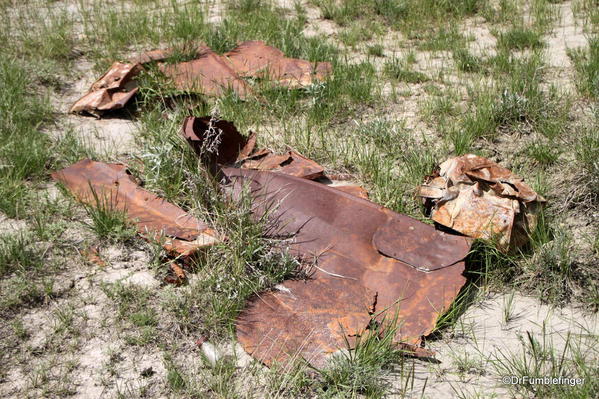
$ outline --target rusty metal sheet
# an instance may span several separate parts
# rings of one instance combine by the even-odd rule
[[[330,183],[326,182],[324,183],[336,189],[358,197],[365,199],[369,199],[369,195],[367,190],[360,185],[354,184],[347,182],[342,182],[330,181]]]
[[[191,61],[174,64],[162,64],[158,67],[166,76],[172,79],[177,89],[187,91],[196,92],[207,95],[214,96],[221,96],[225,94],[229,91],[235,92],[238,97],[244,99],[252,93],[250,86],[236,74],[234,70],[223,60],[223,58],[209,49],[205,49],[197,58]]]
[[[194,150],[198,156],[202,157],[209,156],[211,162],[230,165],[245,158],[253,151],[256,141],[256,136],[252,133],[247,139],[237,130],[233,123],[208,116],[204,117],[186,117],[183,123],[182,135]]]
[[[289,151],[283,154],[274,154],[268,149],[255,150],[256,136],[253,132],[246,138],[235,128],[234,123],[206,116],[208,117],[188,117],[184,120],[182,134],[198,156],[211,158],[207,160],[213,167],[214,164],[227,165],[239,164],[242,168],[251,169],[270,170],[308,179],[315,179],[321,177],[324,171],[322,166],[294,151]]]
[[[139,234],[149,239],[164,241],[165,248],[179,255],[187,255],[201,248],[217,243],[219,239],[217,233],[207,225],[181,209],[139,186],[123,164],[110,164],[84,159],[64,169],[53,173],[52,177],[66,186],[78,200],[93,206],[108,206],[124,212],[136,227]]]
[[[88,92],[71,107],[70,112],[78,113],[87,112],[94,115],[99,115],[104,111],[123,108],[137,92],[137,85],[133,77],[138,75],[141,70],[141,66],[136,64],[128,64],[115,62],[108,71],[93,84]]]
[[[426,183],[419,187],[419,196],[428,199],[426,203],[430,209],[432,219],[436,222],[453,229],[470,237],[495,240],[499,249],[506,251],[520,246],[528,241],[528,232],[534,230],[538,213],[545,200],[527,185],[522,178],[488,159],[472,154],[468,154],[450,159],[440,165],[438,175],[430,177]]]
[[[267,231],[271,236],[293,236],[290,251],[303,258],[316,258],[314,275],[306,282],[284,281],[277,291],[259,295],[249,303],[237,320],[238,339],[247,351],[267,365],[299,356],[304,358],[317,367],[324,365],[332,352],[345,347],[345,340],[366,330],[374,313],[379,320],[398,311],[399,317],[395,341],[407,347],[417,347],[423,337],[431,332],[439,315],[450,305],[465,282],[463,260],[469,251],[470,243],[468,239],[439,232],[434,227],[395,213],[381,206],[317,182],[277,173],[224,167],[223,172],[230,182],[229,189],[235,198],[249,186],[254,206],[253,213],[259,217],[266,214],[271,223]]]
[[[255,156],[243,163],[241,167],[247,169],[268,170],[308,179],[316,179],[322,177],[324,172],[324,168],[315,162],[294,151],[289,151],[283,154],[262,153],[260,157]]]
[[[261,77],[273,80],[284,86],[295,88],[308,86],[318,81],[324,80],[332,72],[332,65],[328,62],[319,62],[315,63],[305,60],[289,58],[285,57],[284,53],[278,49],[267,45],[261,41],[247,41],[242,43],[236,48],[231,51],[224,54],[224,58],[226,58],[235,72],[241,76],[246,77]]]
[[[178,63],[167,63],[168,59],[177,53],[174,48],[148,51],[131,58],[128,63],[115,62],[108,71],[98,81],[94,83],[88,92],[71,107],[71,112],[78,113],[86,112],[99,117],[103,111],[120,109],[133,98],[137,91],[137,84],[134,79],[147,63],[155,62],[162,73],[172,80],[176,89],[212,96],[221,96],[232,90],[239,98],[245,99],[253,93],[251,87],[243,78],[249,77],[268,78],[290,88],[304,87],[325,79],[333,71],[330,62],[312,62],[284,57],[283,52],[260,41],[250,41],[242,43],[233,50],[221,56],[212,51],[209,47],[202,43],[189,51],[183,47],[182,53],[195,55],[196,59]]]

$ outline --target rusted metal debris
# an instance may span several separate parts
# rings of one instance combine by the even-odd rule
[[[316,81],[324,80],[332,71],[332,65],[328,62],[321,62],[315,63],[304,60],[285,57],[284,53],[275,47],[269,46],[261,41],[245,41],[233,50],[224,54],[224,58],[239,76],[244,77],[265,78],[274,81],[283,86],[294,88],[310,86]]]
[[[440,165],[438,173],[428,178],[425,184],[419,187],[418,195],[426,199],[426,204],[430,210],[432,219],[436,222],[473,238],[493,239],[501,250],[507,251],[525,244],[528,240],[528,233],[535,228],[538,216],[545,199],[539,195],[518,176],[488,159],[471,154],[448,159]]]
[[[267,171],[251,162],[254,149],[247,151],[250,139],[245,139],[227,122],[215,148],[224,151],[223,162],[216,162],[227,189],[235,199],[249,190],[253,205],[252,213],[259,218],[266,216],[270,223],[265,233],[271,237],[292,237],[289,249],[301,259],[316,259],[314,273],[308,281],[286,280],[273,291],[259,294],[251,300],[236,321],[238,340],[251,355],[268,365],[301,356],[318,368],[324,366],[330,354],[354,344],[357,336],[364,333],[373,320],[392,319],[396,311],[399,316],[395,343],[417,355],[429,356],[430,352],[420,348],[421,338],[431,332],[439,315],[451,304],[465,282],[463,261],[470,249],[470,239],[438,231],[433,227],[331,186],[304,178],[303,173],[293,176],[285,173],[284,168]],[[207,138],[214,135],[215,120],[188,118],[184,123],[183,134],[193,148],[208,148]]]
[[[64,169],[53,173],[52,177],[65,185],[78,200],[93,206],[109,207],[113,209],[123,211],[129,220],[133,222],[139,234],[147,239],[159,241],[170,254],[176,257],[186,257],[202,248],[213,245],[220,241],[217,233],[207,225],[181,209],[139,186],[123,164],[111,164],[84,159]]]
[[[205,161],[214,169],[218,165],[236,165],[246,169],[269,170],[309,179],[315,179],[323,176],[324,169],[315,162],[294,151],[289,151],[283,154],[275,154],[266,149],[256,150],[256,135],[252,132],[246,139],[236,128],[233,123],[209,117],[188,117],[184,120],[182,134],[198,156],[205,157]]]
[[[77,113],[86,112],[98,116],[103,112],[123,108],[137,92],[137,83],[134,79],[143,69],[143,65],[152,62],[158,63],[158,68],[166,77],[171,79],[176,89],[212,96],[221,96],[231,90],[239,97],[244,99],[253,94],[251,87],[243,78],[255,78],[268,79],[280,85],[291,88],[305,87],[323,80],[332,73],[332,65],[328,62],[319,62],[315,63],[304,60],[288,58],[278,49],[267,45],[260,41],[247,41],[242,43],[232,51],[219,55],[202,43],[192,51],[196,58],[190,61],[168,64],[166,60],[175,54],[174,49],[148,51],[130,59],[128,63],[115,62],[109,70],[98,81],[93,84],[89,91],[72,106],[71,111]]]
[[[369,201],[316,182],[278,173],[224,167],[223,172],[230,183],[233,195],[238,196],[248,185],[255,206],[253,211],[258,217],[266,214],[272,224],[267,231],[273,237],[292,236],[291,252],[302,258],[317,259],[316,267],[311,279],[306,281],[284,281],[277,290],[261,294],[250,301],[237,320],[237,335],[240,342],[251,355],[268,365],[274,362],[285,362],[295,356],[301,356],[317,367],[323,367],[329,355],[353,342],[356,336],[364,333],[372,319],[392,318],[396,310],[400,317],[395,341],[417,353],[421,338],[431,332],[438,316],[448,308],[465,282],[464,261],[471,245],[468,239],[438,231],[431,226],[392,211]]]
[[[130,64],[115,62],[108,71],[93,84],[88,92],[71,107],[70,112],[78,113],[85,112],[98,116],[104,111],[121,109],[134,97],[138,90],[136,81],[133,78],[138,75],[142,68],[139,64]]]

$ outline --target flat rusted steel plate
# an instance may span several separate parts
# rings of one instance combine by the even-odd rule
[[[181,209],[139,186],[128,172],[126,166],[122,164],[110,164],[84,159],[64,169],[53,173],[52,177],[66,186],[78,200],[92,206],[103,206],[124,212],[135,225],[140,235],[153,240],[160,240],[168,251],[178,255],[186,256],[201,248],[215,244],[219,241],[217,233],[207,225]]]
[[[473,238],[491,239],[495,241],[499,249],[506,251],[519,247],[528,241],[528,233],[534,229],[538,213],[545,200],[539,195],[520,177],[490,160],[473,154],[467,154],[444,161],[440,166],[438,175],[430,177],[428,182],[419,187],[419,195],[429,200],[431,216],[434,221]]]
[[[272,236],[293,236],[290,251],[303,258],[316,258],[317,262],[314,274],[308,282],[284,281],[278,291],[260,295],[250,302],[237,320],[238,338],[246,350],[267,365],[300,356],[319,368],[325,364],[330,354],[344,347],[345,340],[365,330],[373,312],[380,321],[387,315],[390,320],[397,310],[399,317],[395,342],[418,346],[422,338],[431,332],[439,315],[449,307],[465,282],[463,261],[470,249],[469,239],[448,235],[416,220],[393,212],[374,203],[317,182],[277,173],[224,167],[223,172],[231,182],[229,188],[235,198],[249,188],[253,200],[254,214],[259,217],[266,214],[271,223],[267,231]],[[312,341],[307,337],[313,331],[320,335]],[[333,326],[345,326],[332,333]]]
[[[166,76],[172,79],[176,88],[180,90],[195,92],[211,96],[221,96],[225,94],[229,91],[233,91],[238,97],[244,99],[250,95],[252,91],[249,85],[237,75],[233,69],[217,54],[210,49],[206,49],[195,59],[191,61],[174,64],[160,64],[160,69]]]
[[[305,60],[289,58],[285,57],[284,53],[278,49],[267,45],[261,41],[246,41],[231,51],[224,54],[223,57],[228,60],[233,70],[242,77],[268,78],[284,86],[291,87],[304,87],[325,79],[332,72],[332,65],[328,62],[321,62],[315,63]]]
[[[123,108],[137,92],[137,85],[133,77],[138,75],[141,70],[140,65],[115,62],[108,71],[93,84],[88,92],[71,107],[70,112],[78,113],[85,112],[98,116],[104,111]]]

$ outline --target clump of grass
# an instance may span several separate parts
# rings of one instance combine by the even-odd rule
[[[497,47],[509,50],[521,50],[529,48],[533,49],[542,47],[544,44],[539,33],[533,30],[519,27],[515,27],[507,31],[499,34],[498,35]]]
[[[577,83],[578,90],[584,95],[595,99],[599,99],[599,36],[594,36],[589,41],[589,45],[588,50],[580,49],[570,50],[568,53],[574,64],[578,76]]]
[[[384,49],[383,45],[379,44],[374,44],[376,45],[372,45],[368,46],[367,50],[368,54],[374,56],[379,57],[383,57],[384,55]]]
[[[85,209],[91,220],[90,224],[85,225],[95,232],[99,238],[115,242],[118,241],[125,241],[131,238],[135,235],[135,230],[128,219],[125,211],[117,207],[118,196],[111,193],[107,195],[106,193],[98,192],[92,188],[90,183],[94,200],[93,204],[84,204]]]
[[[421,72],[415,71],[409,66],[408,62],[404,59],[399,59],[395,57],[385,62],[383,72],[384,70],[385,75],[392,79],[402,82],[411,83],[421,83],[431,80],[428,76]]]
[[[551,334],[547,332],[545,321],[539,335],[528,331],[521,337],[518,349],[509,351],[498,351],[490,363],[499,375],[525,377],[529,379],[520,384],[506,386],[514,394],[523,395],[533,395],[539,397],[582,398],[594,398],[599,387],[598,378],[599,374],[597,360],[592,354],[593,349],[599,342],[597,335],[589,331],[583,331],[579,334],[573,334],[569,332],[563,337],[565,341],[558,346],[554,341]],[[571,379],[571,383],[552,384],[540,383],[534,384],[530,381],[538,378],[543,382],[545,377],[554,378]],[[585,382],[574,383],[577,377]]]
[[[527,147],[526,153],[540,164],[543,165],[551,165],[556,162],[560,155],[558,150],[552,146],[546,143],[538,142],[539,143],[534,143]]]
[[[16,272],[25,274],[30,272],[34,272],[42,266],[42,255],[40,251],[36,249],[31,236],[24,233],[18,233],[13,235],[0,235],[0,277]]]
[[[576,158],[582,169],[582,173],[581,180],[591,196],[592,203],[599,203],[599,123],[595,122],[590,125],[588,129],[584,129],[576,145]]]
[[[383,397],[387,389],[383,383],[385,374],[392,365],[398,364],[404,361],[403,353],[393,341],[397,329],[396,325],[397,317],[392,320],[385,320],[380,324],[372,324],[372,329],[366,331],[363,336],[357,337],[353,348],[340,350],[332,359],[328,367],[319,371],[323,380],[321,389],[330,397],[338,396],[351,397],[358,395],[365,395],[369,397]],[[350,348],[349,341],[347,347]]]
[[[452,55],[458,69],[463,72],[469,72],[474,73],[482,71],[482,62],[480,58],[474,55],[464,48],[460,48],[453,51]]]
[[[448,27],[443,26],[441,29],[437,30],[431,34],[422,42],[420,42],[418,47],[423,50],[432,51],[436,51],[451,50],[461,48],[465,45],[465,38],[457,29],[457,25],[453,25]]]

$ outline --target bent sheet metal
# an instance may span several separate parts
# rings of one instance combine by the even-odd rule
[[[331,62],[313,62],[285,57],[283,52],[260,41],[247,41],[241,43],[234,49],[222,55],[217,54],[206,45],[201,44],[192,49],[183,49],[184,53],[191,53],[195,58],[189,61],[174,63],[165,62],[177,53],[174,49],[148,51],[130,59],[128,63],[115,62],[101,78],[93,84],[89,91],[72,106],[71,111],[76,113],[87,112],[98,117],[103,112],[123,108],[134,96],[138,90],[136,77],[143,69],[145,64],[155,61],[161,73],[171,80],[176,89],[211,96],[221,96],[230,91],[234,92],[239,98],[244,99],[252,95],[252,88],[244,78],[256,78],[269,80],[278,85],[290,88],[306,87],[323,80],[332,73]]]
[[[392,211],[369,201],[316,182],[278,173],[224,167],[223,172],[229,182],[229,187],[234,197],[249,188],[254,204],[253,212],[259,217],[266,214],[271,223],[266,233],[274,237],[293,236],[290,251],[299,257],[316,259],[317,266],[311,279],[304,281],[284,281],[277,290],[260,294],[250,301],[237,320],[237,335],[240,342],[249,353],[266,364],[286,361],[295,356],[301,356],[317,367],[324,366],[329,355],[353,342],[354,337],[364,332],[376,312],[378,320],[392,319],[396,310],[399,314],[396,343],[411,344],[415,351],[422,338],[432,331],[438,316],[448,308],[465,282],[463,261],[470,249],[470,239],[437,231],[431,226]]]
[[[168,252],[175,256],[188,256],[201,248],[215,244],[219,241],[218,234],[207,225],[183,210],[139,186],[128,172],[126,166],[122,164],[111,164],[84,159],[64,169],[53,173],[52,177],[66,186],[78,200],[93,206],[103,206],[122,211],[135,225],[139,234],[148,239],[158,240]]]

